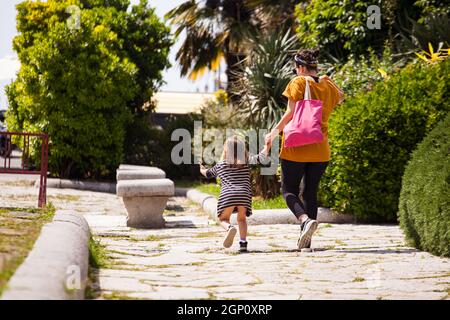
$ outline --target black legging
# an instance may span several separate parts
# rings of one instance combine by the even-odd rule
[[[283,196],[289,208],[297,218],[302,214],[307,214],[310,218],[315,219],[317,218],[318,205],[317,204],[317,192],[321,176],[322,176],[326,169],[328,162],[297,162],[281,159],[281,168],[282,190]],[[304,188],[302,193],[300,196],[300,184],[304,176]]]

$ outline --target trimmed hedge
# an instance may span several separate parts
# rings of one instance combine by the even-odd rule
[[[399,216],[400,226],[404,231],[407,239],[412,246],[439,255],[450,257],[450,112],[446,118],[437,125],[426,137],[412,154],[411,159],[407,166],[403,177],[399,208]]]
[[[424,137],[450,109],[449,99],[450,67],[450,58],[440,63],[429,66],[417,63],[411,64],[391,76],[388,80],[378,83],[372,91],[360,93],[349,99],[333,113],[330,119],[329,136],[332,154],[330,164],[321,184],[320,199],[322,204],[333,208],[340,212],[351,213],[360,221],[396,221],[402,176],[411,153]]]

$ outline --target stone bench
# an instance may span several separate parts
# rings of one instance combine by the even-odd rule
[[[166,176],[164,171],[158,168],[154,167],[145,167],[147,168],[137,169],[136,170],[127,168],[118,169],[116,173],[116,177],[117,181],[126,180],[150,179],[164,179]]]
[[[162,214],[166,206],[168,198],[174,195],[174,183],[168,179],[136,179],[134,180],[120,180],[117,184],[117,195],[123,198],[123,201],[128,214],[127,221],[127,226],[138,228],[161,228],[165,226],[165,222]]]
[[[120,164],[119,169],[120,170],[143,170],[155,168],[157,167],[146,166],[136,165],[124,164]]]

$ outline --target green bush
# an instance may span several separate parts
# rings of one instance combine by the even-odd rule
[[[361,56],[356,59],[352,54],[346,63],[338,67],[337,71],[332,76],[337,85],[344,91],[347,98],[355,95],[363,91],[370,91],[377,82],[383,80],[383,74],[380,72],[386,72],[387,74],[391,74],[397,71],[405,65],[406,63],[405,59],[394,60],[391,51],[388,46],[386,46],[381,56],[376,55],[374,51],[369,49],[369,53],[367,57]]]
[[[437,255],[450,256],[450,140],[450,114],[429,133],[412,154],[403,177],[399,205],[399,217],[400,225],[404,231],[411,245],[419,249],[428,251]]]
[[[423,138],[450,109],[449,101],[450,59],[430,66],[416,63],[409,65],[386,80],[375,85],[374,90],[360,93],[349,99],[333,113],[330,119],[329,136],[332,154],[330,164],[322,181],[320,192],[321,203],[334,208],[339,211],[353,214],[359,220],[386,221],[396,221],[402,175],[411,152]]]

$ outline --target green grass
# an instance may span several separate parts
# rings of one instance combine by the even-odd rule
[[[74,202],[80,200],[80,196],[72,195],[59,194],[55,195],[52,195],[48,196],[50,199],[62,201],[69,201]]]
[[[0,208],[0,229],[6,230],[0,234],[0,296],[6,287],[9,280],[13,275],[16,270],[24,260],[33,246],[41,231],[43,225],[51,221],[55,213],[55,208],[50,202],[45,208]],[[21,216],[13,214],[19,212]]]
[[[283,209],[287,208],[285,201],[282,196],[283,195],[280,195],[276,197],[271,199],[265,199],[258,197],[253,197],[252,205],[254,210],[265,209]]]
[[[204,193],[212,195],[218,197],[220,193],[220,185],[213,183],[204,183],[197,181],[191,181],[181,180],[179,181],[175,181],[175,186],[185,188],[193,188]],[[265,209],[279,209],[283,208],[283,209],[287,207],[283,198],[282,195],[280,195],[272,199],[264,199],[260,197],[253,197],[252,206],[254,210]]]
[[[145,241],[159,241],[165,239],[169,238],[167,237],[169,236],[161,235],[150,235],[143,239]]]
[[[118,291],[114,291],[111,293],[102,295],[102,298],[108,300],[146,300],[142,298],[129,297],[124,293]]]
[[[109,268],[112,264],[111,259],[107,252],[105,245],[101,244],[99,240],[95,240],[92,236],[89,241],[89,262],[92,267],[97,268]]]
[[[222,233],[220,232],[208,231],[210,232],[201,232],[192,237],[197,238],[206,238],[217,237],[222,236]]]

